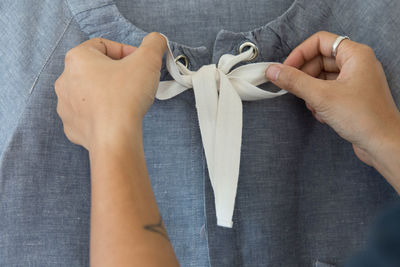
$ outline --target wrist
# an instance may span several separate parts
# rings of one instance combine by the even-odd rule
[[[124,148],[128,148],[133,149],[137,147],[142,147],[142,119],[136,119],[128,123],[119,123],[115,122],[111,125],[102,127],[95,127],[95,129],[89,144],[88,150],[90,155],[91,154],[106,150]]]

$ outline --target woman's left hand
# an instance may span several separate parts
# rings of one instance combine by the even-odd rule
[[[95,142],[116,142],[122,134],[125,137],[140,128],[143,117],[153,102],[159,81],[162,58],[166,48],[166,40],[160,33],[150,33],[143,40],[139,48],[118,43],[101,38],[91,39],[68,51],[65,58],[65,66],[64,71],[55,83],[55,90],[58,97],[57,111],[64,124],[64,131],[68,139],[72,142],[83,146],[89,150]]]

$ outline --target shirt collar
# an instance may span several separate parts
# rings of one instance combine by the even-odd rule
[[[217,35],[215,40],[211,60],[209,56],[210,53],[206,47],[193,47],[171,41],[169,42],[172,52],[175,57],[181,54],[186,55],[189,59],[191,70],[198,70],[201,66],[218,62],[222,54],[238,54],[238,47],[245,42],[252,42],[258,47],[259,56],[250,63],[258,62],[273,61],[277,62],[282,61],[290,52],[295,47],[313,33],[319,30],[342,31],[336,27],[337,23],[334,19],[334,10],[330,1],[310,0],[295,0],[289,9],[280,16],[265,25],[247,32],[234,32],[222,29]],[[72,0],[67,0],[72,14],[82,30],[90,38],[101,37],[135,46],[139,46],[147,32],[134,25],[121,14],[113,0],[94,0],[90,1]],[[168,78],[164,62],[161,74],[161,79]]]

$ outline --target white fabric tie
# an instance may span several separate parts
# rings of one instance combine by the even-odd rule
[[[254,52],[252,47],[239,55],[223,54],[218,63],[218,68],[215,64],[205,65],[195,72],[189,70],[181,62],[175,62],[167,37],[168,50],[166,57],[166,67],[174,80],[160,82],[156,96],[160,100],[167,100],[193,87],[202,141],[211,182],[214,193],[217,225],[231,228],[239,173],[242,130],[242,100],[251,101],[277,97],[287,93],[283,90],[275,93],[266,91],[256,87],[268,81],[265,76],[265,69],[274,62],[253,63],[241,66],[231,71],[231,68],[240,62],[249,60]]]

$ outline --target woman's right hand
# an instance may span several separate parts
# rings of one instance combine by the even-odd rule
[[[400,165],[400,114],[394,102],[381,64],[377,59],[372,49],[366,45],[348,40],[342,41],[337,49],[336,59],[331,56],[332,45],[338,36],[327,32],[318,32],[306,40],[292,51],[283,64],[273,64],[266,71],[267,78],[279,87],[292,93],[304,100],[316,119],[331,126],[340,136],[353,144],[354,151],[360,160],[378,169],[400,193],[400,170],[394,165]]]

